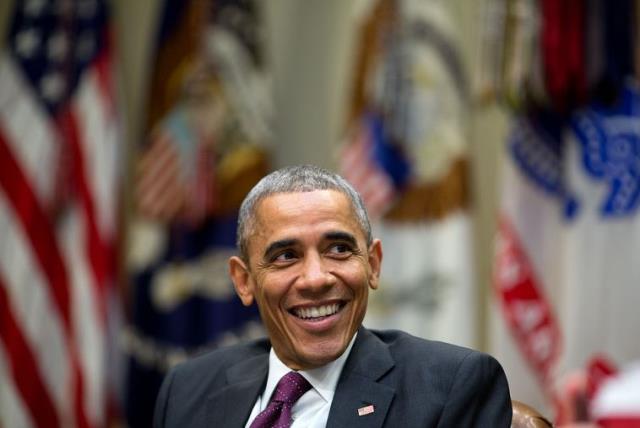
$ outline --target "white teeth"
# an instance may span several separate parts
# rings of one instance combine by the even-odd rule
[[[333,304],[329,305],[325,305],[317,307],[305,308],[296,308],[295,312],[297,316],[304,319],[313,318],[317,318],[332,315],[337,312],[339,308],[339,304]]]

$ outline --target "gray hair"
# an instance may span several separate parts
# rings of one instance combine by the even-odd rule
[[[241,257],[248,262],[248,241],[254,231],[257,205],[266,197],[280,193],[309,192],[317,190],[335,190],[347,196],[350,201],[357,220],[367,241],[367,245],[371,245],[372,237],[370,222],[362,198],[354,188],[343,178],[339,175],[322,168],[311,165],[300,165],[286,167],[273,172],[261,179],[252,189],[241,204],[238,221],[237,236],[237,244]]]

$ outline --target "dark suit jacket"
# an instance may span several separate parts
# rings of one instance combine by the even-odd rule
[[[344,428],[369,427],[509,427],[511,420],[511,405],[507,381],[501,366],[490,356],[458,346],[420,339],[398,331],[375,331],[361,328],[337,385],[326,427]],[[269,341],[264,340],[215,351],[177,366],[165,379],[157,400],[154,421],[154,427],[243,427],[266,382],[268,367]],[[360,417],[356,410],[370,404],[374,405],[374,412]]]

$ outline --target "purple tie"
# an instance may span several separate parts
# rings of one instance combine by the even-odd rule
[[[281,378],[277,385],[271,400],[265,410],[260,413],[251,424],[249,428],[289,428],[291,424],[291,410],[295,402],[306,392],[312,387],[303,376],[296,372],[291,371]]]

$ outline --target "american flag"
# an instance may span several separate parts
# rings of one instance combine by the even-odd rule
[[[206,139],[196,135],[188,126],[188,120],[184,111],[177,111],[161,122],[151,134],[149,147],[141,153],[136,175],[137,181],[135,190],[138,212],[144,216],[168,222],[179,219],[193,225],[199,225],[211,214],[215,204],[213,196],[215,192],[215,157],[212,143]],[[194,148],[193,141],[201,142]],[[189,167],[185,167],[185,162]]]
[[[8,39],[0,59],[0,426],[9,427],[83,427],[104,426],[106,422],[108,314],[112,308],[114,261],[113,252],[116,229],[119,132],[115,110],[106,4],[98,0],[26,0],[16,3]]]

